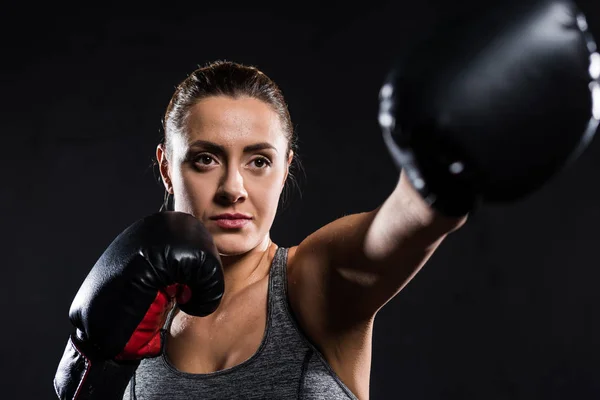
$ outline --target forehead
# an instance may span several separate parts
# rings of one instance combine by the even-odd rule
[[[268,142],[276,146],[285,144],[285,136],[277,113],[266,103],[258,99],[247,97],[233,98],[225,96],[214,96],[202,100],[190,108],[186,121],[185,138],[188,143],[199,139],[211,141],[224,146],[233,147],[237,145],[243,146],[249,144],[259,142]]]

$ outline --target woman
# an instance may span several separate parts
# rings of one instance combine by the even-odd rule
[[[129,228],[112,243],[84,282],[72,306],[71,319],[78,331],[68,344],[54,382],[60,398],[110,400],[124,395],[128,399],[224,399],[233,398],[368,399],[372,330],[376,313],[413,278],[447,235],[464,225],[467,213],[480,201],[504,202],[519,199],[539,188],[570,160],[574,160],[592,138],[600,119],[592,91],[598,92],[599,69],[590,68],[598,57],[582,16],[572,4],[556,0],[530,8],[507,8],[507,25],[496,24],[496,14],[490,12],[491,24],[477,21],[469,35],[449,40],[443,31],[436,41],[428,41],[422,53],[404,60],[401,76],[392,75],[382,89],[380,122],[388,150],[402,171],[394,191],[374,210],[337,219],[305,238],[298,246],[279,248],[268,235],[294,160],[295,138],[285,101],[278,87],[257,69],[230,62],[215,62],[195,71],[177,87],[164,119],[165,138],[155,153],[172,211],[165,211]],[[480,38],[495,37],[502,46],[491,45],[482,50]],[[548,27],[552,37],[539,40],[539,26]],[[175,297],[179,306],[165,315]],[[510,54],[518,54],[517,69]],[[554,82],[548,96],[548,81]]]
[[[203,223],[211,234],[222,261],[226,289],[218,309],[207,317],[195,317],[175,309],[166,325],[163,356],[142,361],[126,393],[126,398],[251,398],[287,398],[368,399],[373,321],[378,310],[407,284],[448,233],[463,225],[465,218],[445,218],[428,207],[402,175],[394,191],[380,207],[372,211],[341,218],[321,228],[293,248],[279,248],[269,235],[283,188],[289,179],[294,159],[295,136],[284,99],[276,84],[255,68],[229,62],[215,62],[193,72],[176,90],[167,109],[164,121],[165,140],[158,146],[156,154],[167,195],[172,196],[175,210],[193,215]]]

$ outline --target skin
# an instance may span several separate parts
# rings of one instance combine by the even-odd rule
[[[177,369],[191,373],[206,373],[232,367],[246,360],[256,352],[265,332],[269,268],[277,247],[271,240],[269,233],[293,155],[287,153],[287,142],[278,116],[266,103],[249,97],[236,98],[220,96],[202,100],[191,109],[185,134],[174,136],[172,152],[169,158],[162,145],[157,147],[157,157],[166,190],[174,194],[176,211],[191,213],[207,226],[222,257],[226,291],[219,308],[208,317],[198,318],[178,312],[173,321],[166,349],[167,355]],[[397,186],[381,206],[372,211],[345,216],[324,226],[290,249],[288,255],[288,294],[292,310],[304,331],[316,345],[339,377],[360,399],[368,399],[373,321],[378,310],[402,289],[424,264],[447,235],[463,225],[467,218],[449,218],[439,215],[426,205],[401,173]],[[209,217],[225,212],[239,212],[253,216],[251,222],[239,230],[223,230]],[[221,146],[221,153],[193,145],[200,140]],[[244,147],[266,142],[273,148],[244,152]],[[256,161],[266,157],[269,162]]]

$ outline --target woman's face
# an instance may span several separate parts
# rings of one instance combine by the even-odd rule
[[[174,194],[175,210],[195,215],[209,230],[221,255],[235,255],[244,253],[258,246],[267,240],[276,212],[280,195],[288,174],[288,168],[293,155],[286,154],[288,144],[278,116],[269,105],[255,98],[244,97],[236,99],[224,96],[205,98],[192,107],[186,122],[185,133],[172,135],[172,155],[167,161],[161,146],[156,151],[167,190]],[[239,220],[232,214],[240,214],[245,217]]]

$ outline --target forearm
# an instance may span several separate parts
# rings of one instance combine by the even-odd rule
[[[467,216],[459,217],[450,217],[443,215],[428,205],[413,187],[402,170],[398,183],[393,191],[379,208],[375,210],[373,219],[366,234],[364,244],[364,251],[368,258],[374,260],[382,260],[400,257],[400,253],[413,252],[416,258],[428,256],[446,235],[458,229],[466,222]]]

